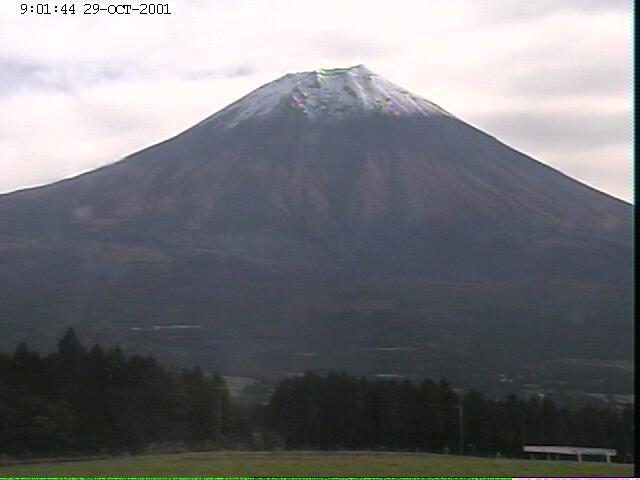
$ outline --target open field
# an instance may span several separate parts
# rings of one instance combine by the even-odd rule
[[[631,464],[581,463],[570,461],[539,461],[447,456],[430,454],[363,452],[200,452],[192,453],[123,457],[109,459],[6,466],[0,467],[0,477],[19,476],[463,476],[596,477],[631,477],[633,468]]]

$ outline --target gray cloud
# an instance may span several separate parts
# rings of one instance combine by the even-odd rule
[[[244,63],[238,65],[195,70],[191,70],[184,73],[184,78],[188,80],[200,80],[214,78],[232,78],[248,76],[255,73],[257,69],[255,65]]]
[[[6,92],[32,82],[37,75],[44,67],[36,63],[29,62],[25,60],[18,60],[7,58],[0,58],[0,90]]]
[[[104,61],[100,62],[88,62],[44,63],[32,62],[20,59],[0,58],[0,95],[21,89],[48,90],[66,92],[71,92],[83,86],[128,79],[134,77],[147,78],[156,76],[164,70],[157,67],[135,66],[129,63]],[[208,68],[192,70],[187,70],[181,75],[187,80],[199,80],[215,78],[233,78],[249,76],[256,72],[256,66],[247,62],[234,65],[225,65]],[[173,67],[171,74],[180,75],[179,68]]]
[[[535,0],[531,1],[521,0],[485,0],[478,2],[478,6],[485,14],[489,20],[513,21],[520,20],[526,21],[568,11],[585,12],[601,12],[614,11],[629,12],[631,8],[631,0]]]
[[[495,113],[478,116],[475,120],[478,127],[521,143],[543,145],[548,148],[559,149],[586,150],[614,145],[630,145],[631,127],[631,117],[629,112],[607,113],[595,113],[586,111],[579,113],[570,112],[564,113],[557,112],[553,113],[533,111]]]
[[[71,91],[81,85],[110,81],[124,77],[130,69],[111,63],[87,62],[48,64],[19,59],[0,58],[0,95],[10,93],[15,90],[26,89],[35,89],[61,91]]]
[[[632,81],[629,66],[618,62],[608,62],[611,64],[557,65],[550,65],[532,69],[526,73],[516,74],[506,85],[507,90],[524,95],[554,96],[559,95],[583,95],[587,94],[600,95],[606,94],[621,95],[628,95],[631,90]]]

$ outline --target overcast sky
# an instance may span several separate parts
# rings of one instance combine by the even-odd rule
[[[588,184],[623,199],[631,200],[631,25],[630,0],[363,0],[173,0],[173,16],[0,15],[0,192],[51,182],[113,161],[177,133],[266,82],[289,72],[363,64],[382,76],[438,104],[455,115],[524,152]],[[17,0],[1,0],[6,5]]]

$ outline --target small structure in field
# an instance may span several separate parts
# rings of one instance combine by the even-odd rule
[[[617,450],[613,449],[569,446],[536,446],[524,445],[523,451],[531,454],[538,453],[547,454],[547,458],[550,459],[551,454],[560,455],[571,455],[577,457],[578,462],[581,462],[584,455],[605,457],[607,463],[611,463],[611,457],[617,455]]]

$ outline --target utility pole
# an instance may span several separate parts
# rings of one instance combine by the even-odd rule
[[[222,418],[222,389],[220,384],[218,384],[216,390],[217,390],[216,407],[216,442],[219,447],[220,441],[221,424]]]
[[[459,405],[457,406],[459,415],[459,455],[464,455],[464,426],[463,421],[464,423],[463,410],[463,399],[462,394],[460,396]]]

